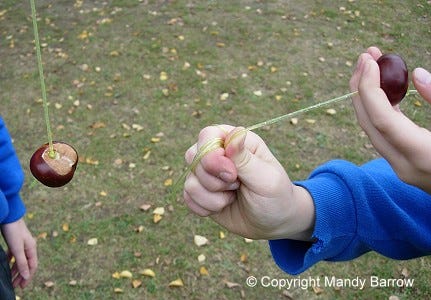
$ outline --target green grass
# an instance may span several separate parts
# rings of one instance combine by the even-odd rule
[[[81,159],[74,180],[64,188],[50,189],[34,183],[28,168],[29,158],[38,146],[46,141],[42,107],[36,100],[41,97],[33,43],[29,4],[21,1],[0,1],[0,112],[7,122],[27,177],[22,193],[28,209],[26,221],[38,240],[40,265],[36,278],[27,289],[17,291],[21,299],[184,299],[285,299],[284,291],[271,287],[247,287],[245,281],[248,276],[280,278],[292,278],[275,267],[266,242],[258,241],[248,244],[241,238],[228,233],[225,239],[219,239],[220,227],[209,220],[193,216],[182,203],[181,194],[168,199],[169,187],[164,186],[165,179],[178,179],[185,168],[183,153],[194,142],[201,128],[214,123],[224,123],[247,126],[348,92],[348,81],[358,55],[370,45],[376,45],[386,52],[397,52],[404,57],[411,69],[417,66],[431,67],[429,50],[431,5],[426,1],[295,1],[121,1],[37,1],[45,74],[55,139],[65,140],[78,149]],[[338,113],[329,117],[324,109],[300,116],[297,126],[286,121],[257,131],[284,165],[293,180],[305,178],[313,168],[332,158],[342,158],[361,163],[377,156],[356,123],[353,108],[346,102],[334,106]],[[401,278],[404,267],[415,280],[414,288],[325,288],[318,293],[311,288],[304,290],[298,288],[287,291],[295,299],[386,299],[395,294],[401,299],[430,298],[430,261],[427,257],[408,261],[395,261],[370,253],[354,261],[342,263],[320,263],[300,276],[350,278],[376,275],[382,278]],[[413,101],[406,101],[401,108],[417,122],[428,127],[431,113],[427,105],[415,106]],[[128,269],[143,285],[133,289],[130,279],[114,279],[111,274]],[[162,205],[167,211],[160,223],[154,225],[151,210]],[[200,248],[194,245],[193,238],[197,233],[210,239],[210,244]],[[146,268],[154,269],[155,278],[142,277],[138,272]],[[181,277],[185,286],[177,288],[168,287],[169,282]],[[208,268],[209,276],[199,275],[200,265]],[[147,213],[138,208],[143,204],[153,205]],[[98,238],[98,245],[86,245],[90,238]],[[207,256],[204,264],[197,261],[199,253]],[[220,101],[221,93],[230,93],[227,101]],[[240,284],[232,289],[226,286],[225,281]],[[163,133],[158,143],[152,143],[151,138]],[[142,125],[142,130],[128,129],[134,124]],[[166,72],[168,80],[160,80],[160,72]],[[96,122],[105,124],[103,128],[92,128]],[[247,254],[247,263],[240,260],[242,254]],[[63,231],[63,224],[69,224],[69,231]],[[45,287],[48,281],[54,282],[54,287]],[[262,91],[262,97],[255,96],[254,91]],[[315,119],[315,124],[307,123],[305,119]],[[115,288],[121,288],[123,293],[114,293]],[[148,159],[142,158],[150,150]],[[142,232],[135,232],[142,225]]]

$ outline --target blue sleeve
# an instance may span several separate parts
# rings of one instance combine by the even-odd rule
[[[369,251],[375,251],[385,256],[395,259],[408,259],[431,254],[431,195],[417,188],[402,182],[393,171],[389,164],[383,159],[376,159],[362,166],[357,166],[346,161],[338,160],[331,161],[321,166],[311,174],[309,179],[295,183],[308,190],[312,197],[315,205],[315,225],[313,235],[313,242],[304,242],[285,239],[269,241],[271,252],[276,263],[286,272],[292,274],[297,274],[301,273],[320,261],[343,261],[353,259]]]
[[[21,218],[25,213],[25,206],[19,194],[24,180],[24,174],[12,144],[11,138],[5,124],[0,116],[0,224],[11,223]]]

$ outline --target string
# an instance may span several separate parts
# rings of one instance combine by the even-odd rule
[[[247,131],[251,131],[289,119],[291,119],[301,114],[314,110],[349,99],[358,94],[359,92],[355,91],[321,102],[317,103],[295,111],[249,126],[235,132],[226,143],[222,138],[215,138],[208,141],[198,149],[198,151],[191,163],[181,175],[173,186],[168,198],[171,199],[176,196],[184,181],[189,173],[194,171],[201,160],[206,154],[219,148],[226,148],[230,141]],[[406,97],[418,94],[417,90],[412,89],[407,91]]]
[[[55,153],[53,146],[53,141],[51,128],[49,118],[49,112],[47,98],[46,88],[44,76],[42,60],[40,42],[37,23],[35,2],[34,0],[30,0],[31,12],[34,34],[36,51],[38,68],[40,80],[41,89],[45,121],[46,125],[48,141],[49,145],[49,156],[54,159]]]

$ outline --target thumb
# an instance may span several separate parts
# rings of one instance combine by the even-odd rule
[[[237,170],[238,177],[242,184],[253,190],[271,186],[274,176],[280,168],[276,167],[271,161],[275,161],[266,146],[263,140],[256,135],[247,132],[244,128],[238,127],[228,134],[225,140],[225,156],[232,160]],[[246,137],[249,133],[250,137]]]
[[[431,103],[431,74],[426,70],[422,68],[416,68],[413,72],[413,80],[414,84],[418,91],[424,99],[430,103]]]

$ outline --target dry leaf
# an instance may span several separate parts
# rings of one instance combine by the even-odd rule
[[[119,288],[114,288],[114,293],[123,293],[123,289]]]
[[[258,90],[253,92],[254,95],[259,97],[263,95],[262,91]]]
[[[151,277],[155,277],[155,272],[151,269],[147,269],[149,268],[142,270],[144,271],[139,272],[141,275]]]
[[[329,115],[335,115],[336,114],[336,110],[332,108],[328,109],[327,108],[326,113]]]
[[[252,239],[244,238],[244,241],[247,243],[251,243],[254,241]]]
[[[291,118],[290,123],[293,125],[297,125],[298,123],[298,118]]]
[[[220,239],[224,239],[225,237],[225,233],[222,231],[219,232],[219,237]]]
[[[146,151],[146,152],[143,157],[144,160],[147,160],[149,157],[151,153],[151,151],[150,150]]]
[[[240,261],[244,263],[247,263],[248,259],[247,254],[243,253],[242,253],[240,257]]]
[[[94,122],[90,127],[94,129],[97,129],[106,127],[106,124],[104,122],[98,121],[96,122]]]
[[[205,255],[204,254],[200,254],[198,257],[198,262],[201,263],[205,261],[206,259]]]
[[[164,186],[172,186],[173,182],[174,181],[170,178],[166,179],[164,182]]]
[[[162,216],[158,214],[154,214],[153,218],[153,222],[156,224],[161,221],[162,217]]]
[[[122,278],[129,278],[129,279],[133,277],[132,273],[131,272],[127,270],[124,270],[120,272],[119,276]]]
[[[132,281],[132,286],[133,288],[137,288],[141,286],[142,285],[142,281],[140,280],[139,280],[136,279]]]
[[[152,137],[151,140],[152,143],[156,143],[160,142],[160,138],[158,137]]]
[[[313,124],[317,121],[314,119],[306,119],[305,121],[310,124]]]
[[[232,282],[226,281],[225,279],[224,283],[226,284],[227,288],[231,288],[240,287],[240,284]]]
[[[140,206],[140,210],[145,211],[147,211],[151,208],[151,204],[144,204]]]
[[[321,287],[313,285],[312,287],[314,292],[316,295],[320,295],[324,291]]]
[[[87,245],[94,246],[98,244],[98,239],[96,238],[92,238],[88,240]]]
[[[121,278],[120,273],[116,271],[116,273],[115,271],[112,275],[112,278],[116,279],[120,279]]]
[[[153,210],[153,214],[164,215],[165,211],[164,207],[157,207]]]
[[[208,270],[203,266],[201,266],[199,271],[200,273],[200,275],[204,276],[208,276],[209,274]]]
[[[161,72],[160,75],[160,77],[159,77],[161,81],[166,81],[168,78],[168,76],[166,72]]]
[[[180,287],[184,286],[183,281],[179,278],[175,280],[170,282],[169,285],[169,287]]]
[[[208,240],[206,237],[199,235],[195,235],[194,237],[194,241],[195,245],[198,245],[196,246],[200,247],[204,245],[208,244],[209,241]]]
[[[68,232],[69,230],[69,224],[67,223],[65,223],[62,225],[62,229],[64,232]]]
[[[77,285],[77,281],[75,280],[70,280],[68,284],[71,286],[76,286]]]
[[[44,283],[45,287],[50,288],[54,286],[56,284],[52,281],[47,281],[45,282]]]

